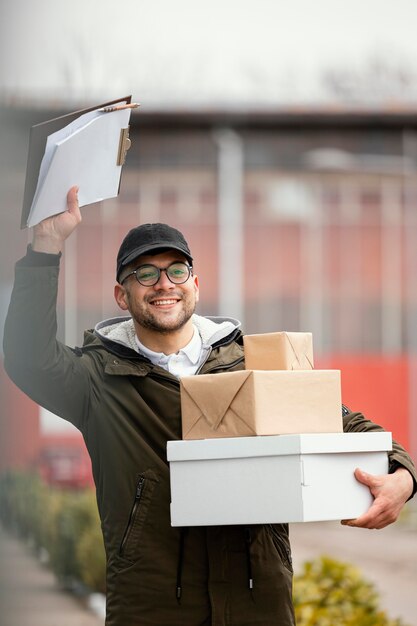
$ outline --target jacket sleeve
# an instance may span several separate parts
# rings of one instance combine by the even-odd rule
[[[393,440],[392,451],[388,453],[389,461],[389,473],[393,473],[400,467],[406,468],[410,473],[413,479],[413,493],[412,498],[417,491],[417,478],[416,469],[412,459],[403,447],[397,442]],[[343,416],[343,426],[344,432],[368,432],[383,431],[384,429],[377,424],[365,418],[361,413],[352,412]]]
[[[88,368],[83,365],[82,359],[75,354],[73,350],[56,340],[57,326],[56,306],[59,268],[59,256],[34,253],[29,250],[27,256],[17,263],[15,273],[15,281],[4,329],[4,363],[7,373],[17,386],[36,402],[51,411],[69,421],[81,429],[88,413],[91,384]]]

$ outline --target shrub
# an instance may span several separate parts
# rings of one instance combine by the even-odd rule
[[[97,511],[95,511],[95,516],[91,519],[91,523],[81,536],[77,546],[76,553],[79,568],[80,580],[89,588],[98,592],[105,593],[105,571],[106,563],[103,539],[98,516]]]
[[[68,587],[82,583],[94,591],[104,591],[105,583],[105,555],[94,491],[90,489],[82,491],[67,491],[60,489],[47,487],[37,476],[18,472],[2,475],[0,482],[0,511],[3,524],[13,532],[17,533],[34,547],[36,552],[46,552],[50,566],[61,583]]]
[[[49,553],[51,565],[60,582],[65,585],[71,585],[82,580],[83,560],[83,555],[79,553],[78,546],[83,537],[84,533],[88,532],[95,521],[91,511],[90,501],[92,492],[62,492],[56,501],[56,507],[54,511],[50,510],[50,521],[53,529],[50,535],[51,540],[49,546],[45,546]]]
[[[1,519],[5,526],[22,537],[31,541],[37,544],[43,543],[43,538],[45,509],[47,506],[47,487],[36,474],[28,474],[21,472],[13,472],[2,476],[0,481]]]
[[[378,595],[372,583],[364,579],[358,569],[349,564],[337,561],[325,556],[323,556],[313,561],[309,561],[304,564],[302,573],[294,578],[294,603],[297,626],[406,626],[400,619],[390,620],[378,606]]]

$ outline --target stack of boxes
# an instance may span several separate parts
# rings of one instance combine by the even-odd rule
[[[313,370],[312,333],[279,333],[244,336],[245,370],[227,373],[185,377],[181,379],[181,397],[183,441],[168,442],[167,451],[171,477],[171,524],[178,526],[274,523],[354,518],[365,512],[373,501],[369,489],[355,480],[353,472],[356,467],[373,474],[387,473],[388,469],[387,450],[391,449],[391,433],[343,433],[340,370]]]
[[[341,395],[340,370],[313,370],[312,333],[289,333],[281,332],[261,335],[249,335],[244,337],[245,358],[245,371],[224,373],[220,379],[218,374],[185,377],[181,381],[181,395],[183,436],[184,440],[227,437],[327,432],[342,432]]]

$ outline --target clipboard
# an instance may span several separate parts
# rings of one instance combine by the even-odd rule
[[[31,126],[23,205],[21,217],[21,229],[34,225],[43,219],[66,210],[66,196],[70,186],[80,185],[79,198],[80,206],[118,195],[120,188],[121,172],[126,150],[130,147],[129,124],[131,109],[112,110],[125,103],[131,105],[132,96],[130,95],[92,107],[80,110]],[[75,180],[81,176],[85,182]],[[59,140],[54,143],[54,136],[58,136]],[[104,109],[111,109],[105,113]]]

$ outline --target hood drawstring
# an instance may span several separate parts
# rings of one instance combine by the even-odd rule
[[[251,528],[247,526],[245,529],[245,542],[246,548],[247,564],[248,586],[249,589],[252,590],[254,586],[254,583],[252,575],[251,549],[252,537]]]
[[[176,591],[176,598],[178,603],[180,604],[181,597],[182,593],[182,587],[181,583],[183,562],[184,546],[185,536],[187,529],[186,527],[181,527],[180,530],[179,547],[177,568]]]

